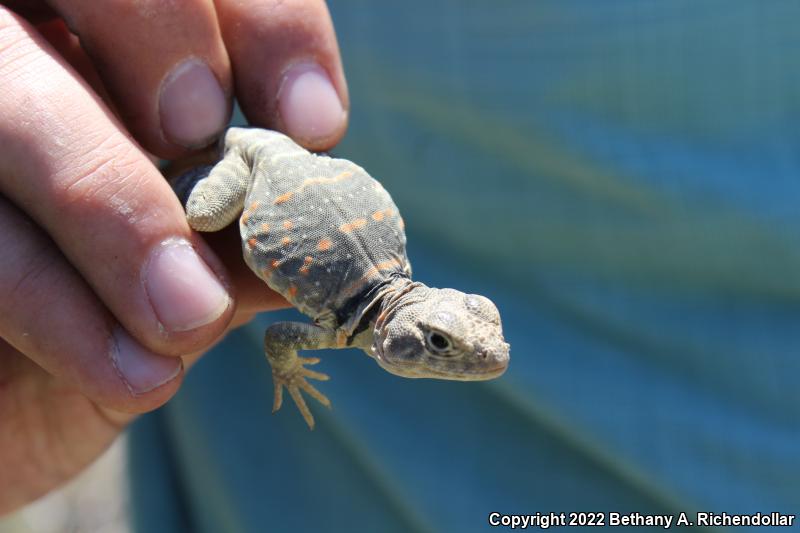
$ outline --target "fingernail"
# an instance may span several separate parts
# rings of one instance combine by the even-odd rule
[[[287,133],[294,138],[312,142],[325,139],[337,133],[346,118],[346,114],[338,95],[327,73],[319,66],[313,63],[301,63],[293,66],[285,73],[278,95],[278,110]]]
[[[169,382],[179,374],[182,368],[182,360],[178,357],[167,357],[154,354],[148,351],[135,340],[121,327],[117,326],[113,332],[111,354],[112,362],[132,394],[142,394],[155,389]]]
[[[172,142],[190,148],[201,147],[206,145],[220,134],[228,121],[228,106],[225,94],[216,77],[204,62],[196,58],[191,58],[174,67],[163,82],[159,99],[159,111],[162,129],[166,137]]]
[[[167,330],[175,332],[190,330],[212,322],[221,316],[231,303],[228,293],[214,274],[186,240],[174,239],[163,242],[155,248],[147,265],[144,276],[146,292],[160,322]]]

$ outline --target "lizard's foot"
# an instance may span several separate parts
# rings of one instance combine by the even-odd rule
[[[307,378],[325,381],[329,379],[328,375],[307,369],[303,365],[313,365],[319,363],[320,358],[311,358],[297,357],[297,363],[291,370],[284,372],[273,370],[274,396],[273,413],[281,408],[283,396],[283,387],[286,387],[310,429],[314,429],[314,419],[300,391],[301,389],[325,406],[330,408],[331,404],[329,399],[305,380]]]

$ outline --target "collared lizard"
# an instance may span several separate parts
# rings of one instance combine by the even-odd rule
[[[309,153],[282,133],[261,129],[229,128],[224,138],[222,159],[215,165],[196,168],[179,177],[173,185],[184,201],[189,225],[197,231],[218,231],[238,218],[245,262],[271,288],[285,297],[297,309],[313,318],[313,323],[279,322],[269,326],[265,334],[265,352],[271,366],[274,385],[274,412],[280,409],[285,386],[311,429],[315,423],[300,390],[329,407],[331,402],[306,379],[327,380],[329,376],[306,368],[320,359],[299,357],[298,350],[353,347],[361,348],[388,372],[404,377],[461,380],[486,380],[501,376],[509,363],[509,345],[504,341],[498,308],[487,298],[450,289],[431,288],[410,279],[411,269],[405,250],[406,240],[403,221],[388,192],[361,167],[347,160]]]

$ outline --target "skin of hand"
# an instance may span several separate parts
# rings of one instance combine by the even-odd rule
[[[243,265],[238,236],[226,230],[204,241],[189,229],[182,207],[149,156],[181,160],[215,141],[227,125],[234,95],[252,124],[284,131],[310,149],[328,149],[337,143],[346,129],[349,100],[334,30],[325,2],[318,0],[204,0],[163,1],[19,0],[0,4],[0,370],[0,516],[52,490],[82,470],[104,450],[135,415],[159,407],[177,391],[185,369],[230,329],[247,321],[255,312],[286,306],[285,300],[271,292]]]

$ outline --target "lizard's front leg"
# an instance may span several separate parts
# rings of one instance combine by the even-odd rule
[[[336,347],[336,332],[312,324],[297,322],[278,322],[269,326],[265,333],[265,354],[272,368],[274,387],[274,398],[273,413],[282,406],[282,393],[285,386],[310,428],[314,428],[314,420],[300,391],[301,389],[327,407],[330,407],[330,400],[307,382],[306,378],[316,379],[324,381],[330,379],[327,375],[307,369],[304,365],[312,365],[318,363],[320,359],[299,357],[296,351],[306,349],[319,349]]]

